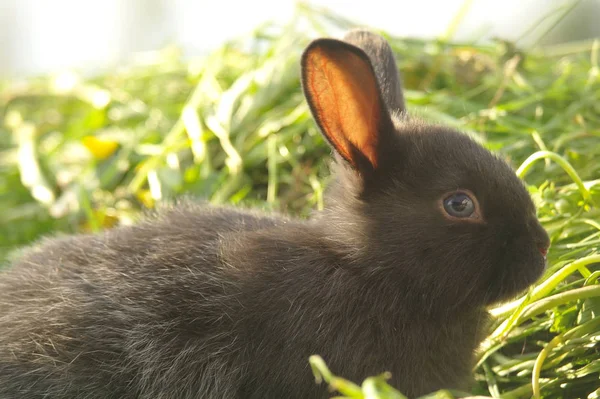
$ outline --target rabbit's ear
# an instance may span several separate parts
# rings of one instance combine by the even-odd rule
[[[380,88],[384,100],[390,112],[397,114],[405,114],[406,109],[403,94],[400,75],[398,69],[393,52],[389,44],[382,36],[363,29],[356,29],[350,31],[344,36],[343,40],[362,49],[369,57],[373,66]]]
[[[384,137],[392,123],[382,98],[375,74],[368,57],[361,49],[339,40],[329,39],[318,39],[309,44],[302,57],[302,86],[312,113],[321,130],[336,151],[357,170],[364,172],[376,169],[380,161],[380,155]]]

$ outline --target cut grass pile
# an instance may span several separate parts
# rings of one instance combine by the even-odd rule
[[[312,37],[333,35],[354,25],[334,15],[300,4],[295,18],[288,25],[266,24],[242,40],[235,40],[201,59],[183,60],[175,48],[139,56],[127,66],[90,79],[72,72],[0,85],[0,261],[9,258],[13,250],[49,233],[94,231],[135,220],[142,208],[187,194],[214,202],[250,205],[292,213],[302,217],[322,206],[322,191],[327,185],[328,149],[310,117],[299,87],[299,54]],[[527,183],[539,209],[539,216],[552,238],[548,272],[527,296],[492,311],[498,318],[483,348],[476,371],[477,393],[497,397],[600,398],[600,250],[600,96],[599,41],[521,51],[506,42],[478,45],[409,39],[387,36],[397,53],[410,113],[461,128],[510,160]],[[346,396],[360,397],[385,386],[381,380],[369,380],[363,388],[346,384]],[[319,359],[312,360],[321,375],[328,375]],[[379,398],[401,398],[390,390]]]

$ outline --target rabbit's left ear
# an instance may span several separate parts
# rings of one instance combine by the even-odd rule
[[[368,56],[356,46],[335,39],[318,39],[310,44],[302,56],[302,81],[303,89],[312,113],[321,130],[332,146],[353,168],[363,173],[377,169],[381,160],[381,150],[385,133],[393,126],[381,94],[376,76]]]
[[[363,29],[355,29],[350,31],[344,36],[343,40],[348,43],[360,48],[368,55],[375,72],[383,98],[390,113],[404,116],[406,119],[406,107],[402,88],[401,79],[393,51],[390,45],[382,36]]]

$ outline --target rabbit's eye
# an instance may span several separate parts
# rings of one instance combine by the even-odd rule
[[[469,218],[474,214],[475,210],[475,206],[474,202],[469,195],[461,192],[453,194],[449,196],[443,201],[443,205],[444,209],[450,216],[458,218]]]

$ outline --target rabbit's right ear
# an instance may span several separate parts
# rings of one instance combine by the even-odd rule
[[[364,174],[376,170],[381,163],[382,153],[387,137],[393,124],[381,94],[375,73],[368,56],[360,48],[335,39],[317,39],[308,46],[302,57],[302,86],[313,116],[324,135],[339,154],[355,169]]]

